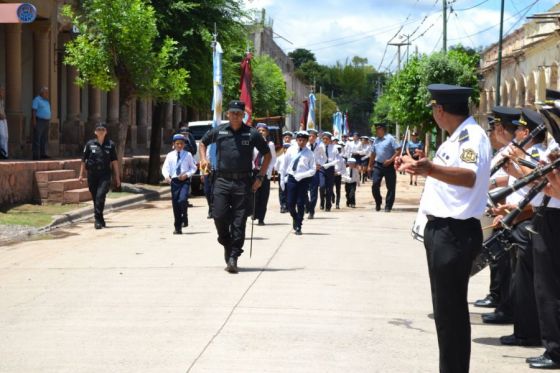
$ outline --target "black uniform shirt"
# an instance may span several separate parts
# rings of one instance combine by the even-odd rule
[[[228,122],[212,129],[207,132],[200,141],[207,146],[212,143],[216,143],[217,153],[217,172],[243,173],[252,171],[253,149],[255,146],[259,152],[264,155],[269,153],[270,151],[266,141],[262,136],[255,128],[242,124],[242,126],[238,131],[234,131]]]
[[[101,173],[111,173],[111,162],[117,160],[116,148],[114,143],[110,140],[106,138],[103,144],[100,144],[97,139],[88,140],[84,148],[82,159],[86,165],[86,169],[90,172]]]

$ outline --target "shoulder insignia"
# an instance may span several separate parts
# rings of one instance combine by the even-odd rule
[[[470,148],[465,148],[467,149],[463,149],[463,150],[460,157],[461,160],[467,163],[476,163],[477,161],[478,155],[474,150]]]
[[[539,149],[533,149],[531,153],[531,158],[537,161],[540,161],[540,154],[538,150]]]
[[[219,134],[222,135],[226,135],[230,132],[226,131],[219,131]]]
[[[469,140],[469,134],[467,129],[464,129],[459,135],[458,139],[459,143],[462,143]]]

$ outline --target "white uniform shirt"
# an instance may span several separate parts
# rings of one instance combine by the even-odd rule
[[[340,157],[338,150],[335,145],[331,143],[331,144],[327,145],[323,143],[319,146],[323,148],[322,153],[324,158],[324,163],[322,164],[323,168],[328,169],[332,167],[336,166]]]
[[[553,140],[551,140],[547,148],[541,156],[541,160],[548,162],[548,155],[553,151],[559,149],[559,145]],[[541,193],[531,201],[531,205],[535,207],[539,207],[542,202],[543,194]],[[560,208],[560,200],[556,198],[551,198],[547,206],[551,208]]]
[[[282,173],[283,177],[282,183],[284,186],[289,175],[293,176],[298,181],[308,177],[312,177],[316,171],[316,163],[313,152],[309,148],[305,147],[300,151],[299,146],[291,146],[286,152],[284,160],[283,169]],[[295,170],[293,170],[295,162],[298,161]]]
[[[531,189],[533,185],[528,185],[512,193],[506,197],[506,203],[509,204],[517,205],[524,199],[526,195]],[[541,159],[545,159],[544,155],[546,150],[545,146],[542,144],[536,144],[526,149],[526,152],[532,155],[535,154],[535,156],[531,157],[527,155],[524,158],[527,160],[532,160],[533,162],[537,162]],[[543,193],[539,193],[532,200],[531,204],[540,203],[544,195]],[[508,182],[508,186],[512,186],[517,180],[517,179],[509,175]]]
[[[276,153],[275,146],[274,142],[270,141],[269,140],[268,145],[270,150],[271,158],[266,174],[269,180],[270,179],[271,179],[273,170],[276,162]],[[255,147],[253,150],[253,169],[257,168],[256,167],[256,163],[258,155],[259,157],[259,152]]]
[[[476,181],[472,188],[448,184],[431,177],[427,177],[423,194],[420,203],[420,212],[442,218],[452,218],[465,220],[473,217],[479,219],[482,215],[486,206],[486,195],[488,190],[491,156],[491,149],[489,140],[484,130],[476,122],[473,117],[468,117],[439,148],[433,161],[437,165],[465,168],[476,172]]]
[[[351,140],[346,143],[345,150],[346,157],[349,158],[353,156],[351,155],[357,153],[358,147],[361,146],[361,142],[360,140],[356,141],[358,142]]]
[[[346,164],[344,159],[340,153],[338,155],[338,160],[336,164],[335,165],[335,174],[340,175],[344,175],[346,170]]]
[[[346,183],[357,183],[359,186],[360,180],[360,173],[358,168],[356,167],[353,168],[349,167],[346,169],[346,173],[342,176],[342,181]]]
[[[307,147],[313,152],[316,164],[317,164],[321,166],[325,163],[325,153],[323,144],[317,141],[313,144],[312,144],[308,142]]]
[[[167,154],[166,158],[162,167],[162,175],[166,178],[168,177],[172,179],[186,174],[187,178],[191,177],[197,170],[197,168],[192,157],[191,153],[184,150],[180,151],[180,159],[177,163],[177,151],[173,150]],[[181,165],[180,174],[177,174],[177,167],[179,163]]]

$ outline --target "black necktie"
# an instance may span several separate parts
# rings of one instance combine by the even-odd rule
[[[328,145],[325,146],[326,156],[326,162],[328,162]]]
[[[351,167],[350,172],[350,179],[352,179],[353,175],[353,170]]]
[[[177,164],[176,171],[176,175],[178,178],[181,173],[180,155],[180,152],[177,152]]]

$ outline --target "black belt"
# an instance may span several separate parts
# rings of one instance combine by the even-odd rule
[[[449,217],[444,218],[438,217],[432,215],[428,215],[426,216],[428,221],[442,220],[455,221],[468,221],[472,219],[477,220],[479,220],[475,218],[461,219],[457,219]]]
[[[37,117],[37,120],[48,121],[50,121],[50,119],[48,119]]]
[[[216,176],[228,179],[239,180],[248,178],[252,177],[252,173],[250,172],[226,172],[218,171],[217,173],[216,171]]]

